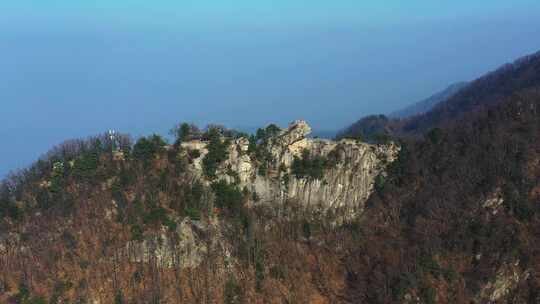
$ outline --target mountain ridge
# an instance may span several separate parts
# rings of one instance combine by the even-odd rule
[[[417,102],[410,105],[402,109],[393,112],[387,115],[388,117],[401,119],[425,113],[434,108],[438,104],[445,101],[457,93],[468,85],[468,82],[457,82],[450,85],[444,89],[434,94],[429,97]]]
[[[421,134],[432,128],[444,126],[452,121],[459,120],[463,113],[468,113],[482,110],[496,104],[505,98],[511,96],[514,92],[538,85],[540,82],[540,51],[529,55],[524,56],[511,63],[505,64],[493,71],[473,81],[467,86],[448,99],[434,107],[431,111],[405,120],[397,125],[396,129],[403,134]]]
[[[401,118],[381,115],[372,115],[364,117],[337,133],[339,138],[360,138],[364,137],[371,140],[379,136],[385,137],[389,136],[402,137],[407,136],[418,137],[423,135],[434,128],[449,127],[468,113],[484,110],[511,96],[514,92],[537,86],[540,82],[540,51],[516,59],[511,63],[507,63],[492,71],[487,73],[473,81],[469,82],[462,87],[459,83],[455,86],[451,86],[449,91],[445,90],[423,101],[429,101],[433,107],[428,111],[414,115]],[[372,124],[377,119],[376,125]]]

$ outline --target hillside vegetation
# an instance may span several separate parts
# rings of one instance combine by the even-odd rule
[[[388,176],[371,198],[360,225],[361,237],[348,256],[348,285],[351,303],[403,303],[414,303],[417,298],[423,303],[489,303],[538,303],[540,282],[539,238],[540,220],[540,90],[536,88],[516,93],[510,98],[493,108],[458,122],[455,127],[448,129],[433,129],[423,140],[405,143],[398,161],[392,165]]]
[[[0,201],[1,228],[0,239],[0,301],[19,303],[263,303],[272,298],[275,303],[324,301],[334,303],[344,296],[338,291],[344,287],[343,269],[340,256],[350,234],[348,226],[335,226],[335,214],[315,213],[294,201],[259,203],[259,194],[241,185],[241,178],[232,167],[224,167],[233,152],[260,166],[255,171],[266,179],[297,179],[320,185],[325,171],[342,161],[336,151],[331,157],[313,156],[306,149],[292,160],[291,168],[276,167],[267,149],[271,143],[295,138],[303,134],[296,124],[287,133],[272,124],[251,136],[213,125],[202,131],[192,125],[183,124],[172,130],[177,139],[174,145],[169,145],[158,135],[143,137],[132,143],[128,135],[116,135],[113,140],[107,135],[72,141],[59,145],[30,168],[12,176],[2,183]],[[248,140],[247,151],[231,150],[231,144]],[[195,170],[199,163],[202,171]]]

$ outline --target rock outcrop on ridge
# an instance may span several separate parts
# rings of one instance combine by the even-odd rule
[[[399,147],[392,143],[384,145],[374,145],[347,139],[336,141],[307,137],[311,131],[311,127],[304,121],[299,120],[291,123],[287,129],[280,130],[279,134],[269,139],[264,148],[269,158],[267,171],[261,175],[259,168],[262,164],[248,153],[249,141],[243,137],[233,140],[228,147],[228,157],[220,166],[216,175],[218,179],[237,184],[255,194],[258,204],[281,204],[291,202],[296,202],[316,212],[338,212],[349,217],[353,216],[363,209],[363,205],[373,190],[376,177],[384,171],[387,165],[396,159]],[[293,166],[295,159],[300,160],[304,155],[324,160],[326,164],[321,177],[317,178],[296,175]],[[207,143],[198,140],[182,143],[184,150],[198,150],[201,155],[191,164],[191,169],[203,179],[202,161],[207,153]]]

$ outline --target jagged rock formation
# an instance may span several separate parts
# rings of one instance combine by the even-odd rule
[[[363,204],[372,192],[375,178],[384,170],[386,165],[395,160],[399,147],[394,144],[382,145],[373,145],[346,139],[337,141],[307,138],[312,128],[304,121],[295,121],[273,138],[269,139],[264,148],[270,157],[266,174],[260,174],[258,169],[261,163],[248,154],[249,142],[246,138],[240,138],[232,141],[228,149],[228,159],[222,163],[217,173],[217,178],[225,180],[231,183],[236,182],[242,188],[247,188],[259,198],[258,203],[276,204],[295,201],[304,206],[309,206],[310,210],[319,212],[338,211],[349,217],[353,216],[362,210]],[[326,166],[322,178],[315,178],[296,176],[293,171],[293,163],[296,158],[301,158],[304,151],[308,151],[310,156],[333,160],[332,164]],[[207,153],[206,142],[193,141],[181,144],[187,150],[199,150],[200,156],[194,160],[191,168],[203,179],[202,167],[201,163]]]
[[[203,171],[203,160],[208,153],[207,142],[198,140],[183,143],[180,154],[196,150],[200,152],[198,157],[192,160],[189,168],[193,175],[208,185],[216,179],[234,183],[256,195],[258,199],[252,203],[274,206],[285,203],[296,202],[312,211],[324,213],[330,211],[339,215],[339,219],[355,217],[363,208],[363,204],[372,192],[375,178],[384,170],[386,165],[395,159],[398,149],[397,145],[372,145],[351,140],[336,141],[306,138],[312,129],[305,121],[294,121],[289,127],[270,139],[264,146],[265,153],[270,156],[268,171],[263,176],[258,169],[262,164],[249,153],[249,140],[243,137],[232,140],[227,148],[228,158],[221,163],[214,179],[205,178]],[[126,254],[132,262],[147,263],[153,259],[160,265],[167,268],[196,268],[207,253],[207,244],[201,241],[199,235],[208,233],[209,227],[213,226],[215,232],[221,231],[218,222],[212,224],[207,222],[191,221],[188,217],[179,222],[172,238],[164,226],[161,232],[145,236],[145,240],[131,241],[126,245]],[[292,169],[295,158],[301,158],[303,151],[308,151],[311,157],[332,158],[332,165],[325,168],[322,178],[296,177]],[[213,246],[227,247],[223,237],[213,236]]]
[[[158,264],[168,268],[176,267],[185,268],[195,268],[200,264],[207,251],[206,244],[203,242],[195,231],[196,229],[206,232],[210,226],[194,223],[188,218],[180,222],[173,234],[174,238],[171,238],[165,229],[158,234],[152,235],[141,241],[130,241],[127,245],[127,254],[132,262],[147,263],[154,259]],[[212,241],[219,240],[217,238]]]
[[[503,265],[497,272],[496,277],[491,279],[481,290],[477,300],[480,303],[495,303],[507,296],[516,288],[520,280],[526,280],[529,275],[528,271],[522,271],[519,266],[519,260],[518,262]]]

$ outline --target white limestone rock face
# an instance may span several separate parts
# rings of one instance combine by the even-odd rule
[[[311,152],[326,157],[332,151],[337,151],[339,161],[331,168],[326,170],[322,179],[311,180],[306,178],[289,178],[287,198],[297,200],[303,204],[318,208],[322,211],[345,209],[348,213],[361,211],[364,203],[372,192],[375,178],[384,168],[383,160],[388,160],[389,155],[378,154],[374,146],[345,141],[338,143],[314,141]]]
[[[373,145],[352,140],[334,141],[330,140],[307,138],[312,128],[304,121],[299,120],[291,123],[287,129],[282,130],[276,137],[269,139],[265,148],[270,156],[267,173],[262,176],[257,172],[261,162],[248,153],[249,141],[244,138],[233,140],[228,150],[229,154],[228,159],[222,163],[217,173],[218,179],[222,179],[231,183],[236,182],[241,187],[256,193],[259,199],[256,203],[261,204],[279,204],[295,202],[317,212],[342,211],[348,216],[354,216],[363,210],[364,203],[373,191],[376,176],[383,172],[388,164],[395,160],[400,149],[396,144],[380,145]],[[333,165],[325,169],[321,179],[306,178],[296,178],[291,169],[295,157],[301,158],[304,150],[308,151],[311,157],[333,158]],[[184,148],[203,151],[199,161],[194,163],[193,171],[201,171],[200,163],[206,151],[206,144],[202,142],[184,143]],[[206,180],[206,185],[211,182]]]
[[[181,146],[184,150],[195,150],[199,151],[200,155],[199,157],[193,160],[192,168],[194,169],[193,172],[200,176],[202,176],[203,169],[202,165],[202,161],[208,152],[207,147],[206,149],[207,143],[199,140],[194,140],[196,141],[185,142],[187,143],[182,143]]]
[[[227,179],[230,183],[237,182],[235,178],[239,179],[240,184],[247,185],[250,181],[254,169],[251,158],[247,153],[249,145],[249,141],[245,138],[240,138],[235,140],[229,148],[229,155],[228,159],[225,163],[225,170],[222,169],[219,175],[223,178]],[[231,172],[233,174],[231,177]]]
[[[127,245],[127,253],[131,262],[142,262],[147,263],[155,260],[158,265],[168,268],[177,267],[182,268],[195,268],[200,264],[207,250],[205,243],[198,237],[195,231],[195,226],[188,217],[186,218],[177,225],[176,233],[172,236],[164,231],[158,234],[146,237],[141,241],[130,241]]]
[[[481,289],[480,293],[477,297],[477,302],[482,303],[497,303],[509,295],[512,291],[516,289],[521,280],[526,280],[530,274],[528,271],[522,271],[519,266],[519,261],[515,262],[515,263],[503,265],[498,271],[496,277],[491,280],[485,285]]]
[[[501,209],[504,203],[504,199],[501,188],[498,188],[490,194],[483,203],[482,206],[487,210],[493,215],[496,215]]]

